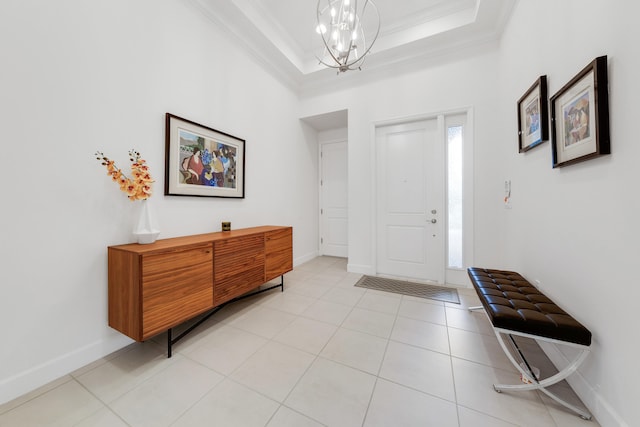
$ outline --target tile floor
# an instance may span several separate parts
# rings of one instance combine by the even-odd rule
[[[144,343],[136,343],[0,407],[0,427],[65,426],[109,427],[130,426],[262,426],[274,427],[337,426],[457,426],[464,427],[537,426],[579,426],[598,427],[597,421],[584,421],[537,391],[498,394],[491,389],[494,382],[518,383],[519,376],[506,359],[482,312],[470,313],[465,307],[479,304],[472,289],[460,289],[462,304],[451,304],[353,287],[361,275],[346,273],[346,260],[320,256],[286,275],[284,293],[278,289],[228,305],[176,345],[172,359],[166,358],[165,335]],[[566,384],[556,386],[565,397],[577,398]],[[522,343],[532,352],[541,352],[535,344]],[[540,364],[548,363],[538,354],[533,355]]]

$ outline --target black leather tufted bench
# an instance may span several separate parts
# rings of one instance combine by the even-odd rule
[[[516,272],[475,268],[469,268],[468,273],[476,291],[494,327],[570,342],[587,346],[591,344],[591,332],[568,314]]]
[[[576,370],[588,354],[591,341],[591,334],[589,330],[562,309],[518,273],[509,271],[471,267],[468,270],[468,274],[483,307],[473,307],[469,310],[483,308],[491,321],[498,340],[509,359],[520,372],[528,380],[530,384],[508,385],[494,385],[494,389],[499,392],[506,390],[540,390],[558,402],[578,413],[583,419],[591,419],[591,414],[561,399],[545,388],[564,379]],[[528,337],[536,340],[571,346],[581,350],[576,359],[558,373],[546,379],[540,380],[532,373],[531,367],[513,339],[513,335]],[[516,353],[524,364],[519,363],[506,345],[506,337]]]

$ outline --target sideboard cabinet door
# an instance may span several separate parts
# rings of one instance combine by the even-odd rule
[[[142,310],[143,340],[148,338],[179,324],[213,307],[213,298],[211,286],[213,277],[213,256],[211,244],[207,244],[195,248],[179,249],[161,253],[143,255],[142,261]]]
[[[288,227],[277,230],[265,232],[265,282],[271,280],[288,272],[293,269],[292,252],[292,228]]]

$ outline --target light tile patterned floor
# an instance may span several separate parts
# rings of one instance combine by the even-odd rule
[[[353,287],[361,275],[346,273],[346,260],[322,256],[296,268],[285,277],[285,291],[273,290],[225,307],[174,347],[174,356],[167,360],[164,334],[146,343],[133,344],[27,395],[0,406],[0,427],[66,426],[227,426],[231,427],[396,426],[480,427],[519,426],[598,427],[596,420],[586,422],[537,392],[495,393],[492,388],[493,382],[518,383],[519,377],[502,352],[483,312],[466,311],[466,307],[480,304],[472,289],[460,289],[461,306]],[[563,393],[577,399],[566,386]],[[545,359],[534,354],[536,362]]]

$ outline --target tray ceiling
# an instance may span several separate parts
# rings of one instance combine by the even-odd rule
[[[375,69],[391,65],[401,67],[433,54],[498,39],[516,0],[374,0],[381,17],[380,35],[362,69]],[[235,37],[265,65],[289,82],[297,86],[330,76],[335,76],[336,72],[319,65],[316,56],[321,49],[321,42],[315,31],[316,21],[316,0],[190,0],[217,25],[222,27]]]

